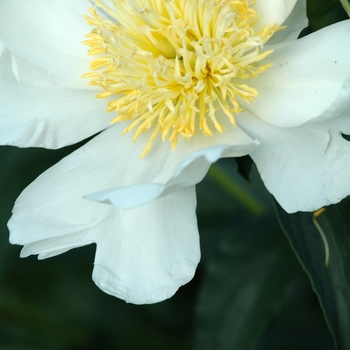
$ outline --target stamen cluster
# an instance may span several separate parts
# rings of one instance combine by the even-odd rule
[[[205,135],[212,136],[214,128],[221,133],[226,129],[220,121],[227,116],[232,125],[236,125],[234,115],[242,111],[239,99],[249,102],[254,100],[258,95],[257,91],[246,84],[244,80],[257,75],[269,68],[269,64],[260,65],[259,62],[273,51],[263,51],[263,46],[279,28],[267,25],[259,33],[255,33],[254,27],[258,20],[258,13],[251,7],[255,0],[109,0],[113,7],[109,7],[101,0],[95,0],[96,9],[89,9],[91,16],[86,16],[88,23],[94,27],[91,33],[87,34],[84,43],[91,47],[88,55],[99,55],[90,64],[91,71],[82,77],[91,79],[90,84],[100,86],[104,91],[96,96],[101,98],[116,96],[108,105],[107,112],[115,111],[116,116],[111,123],[131,121],[124,132],[135,129],[134,140],[142,133],[151,131],[150,139],[141,156],[147,154],[155,137],[160,134],[163,140],[170,140],[174,149],[180,136],[189,139],[200,131]],[[97,7],[104,12],[105,16],[97,14]]]

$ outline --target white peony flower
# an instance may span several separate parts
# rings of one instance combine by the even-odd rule
[[[96,0],[94,5],[86,0],[11,0],[0,3],[0,89],[1,109],[0,143],[22,147],[43,147],[56,149],[79,141],[98,133],[93,139],[41,175],[17,199],[9,225],[11,243],[23,245],[22,257],[39,253],[39,259],[55,256],[72,248],[97,243],[93,280],[103,291],[133,303],[154,303],[168,298],[193,277],[200,255],[195,210],[196,204],[195,185],[202,180],[211,164],[222,157],[236,157],[249,154],[255,162],[267,188],[288,212],[312,211],[328,204],[338,202],[350,193],[350,146],[341,134],[350,134],[350,21],[341,22],[297,40],[298,35],[307,24],[305,0],[247,0],[229,1],[207,0]]]

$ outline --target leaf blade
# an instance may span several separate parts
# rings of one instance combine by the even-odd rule
[[[348,219],[348,214],[350,207],[350,201],[346,200],[338,205],[327,207],[325,211],[316,218],[316,223],[320,226],[315,225],[312,213],[304,213],[288,214],[284,212],[282,208],[277,205],[277,211],[281,225],[287,235],[296,254],[304,269],[307,273],[311,281],[314,290],[317,295],[322,308],[331,333],[333,337],[336,349],[346,350],[350,348],[350,223]],[[328,268],[325,262],[326,250],[319,229],[320,227],[326,239],[330,254]]]

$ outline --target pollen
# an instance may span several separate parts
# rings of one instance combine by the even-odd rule
[[[241,101],[252,102],[258,97],[258,90],[249,86],[249,79],[267,70],[272,65],[259,63],[273,52],[270,50],[264,51],[263,46],[280,27],[276,25],[267,25],[258,32],[254,29],[259,19],[258,14],[254,9],[255,0],[109,0],[107,5],[101,0],[94,0],[95,8],[89,10],[90,15],[85,17],[89,25],[94,27],[83,42],[90,47],[88,55],[95,56],[91,61],[90,71],[82,77],[90,79],[89,84],[100,87],[102,91],[95,97],[100,98],[112,97],[107,106],[107,112],[113,112],[115,116],[111,118],[111,123],[128,122],[122,134],[133,131],[134,142],[142,133],[149,133],[149,140],[140,157],[148,153],[156,137],[161,137],[163,141],[170,141],[174,150],[179,139],[190,139],[199,133],[209,136],[216,132],[223,133],[225,129],[224,125],[236,125],[235,116],[243,111]],[[229,123],[224,123],[224,119],[228,119]]]

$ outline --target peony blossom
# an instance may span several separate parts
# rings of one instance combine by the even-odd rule
[[[0,63],[1,109],[0,142],[4,145],[58,149],[97,134],[94,138],[41,175],[25,189],[16,202],[9,224],[11,244],[23,245],[21,257],[37,254],[39,259],[51,257],[80,246],[97,243],[92,280],[105,292],[132,303],[153,303],[171,297],[180,286],[192,279],[200,257],[198,232],[195,211],[196,206],[195,185],[202,180],[211,164],[223,157],[237,157],[249,154],[255,163],[267,188],[287,212],[312,211],[325,205],[338,202],[350,193],[350,146],[341,134],[350,134],[350,20],[340,22],[298,40],[299,33],[307,24],[305,0],[240,0],[234,1],[200,0],[94,0],[37,0],[27,1],[11,0],[0,3]]]

